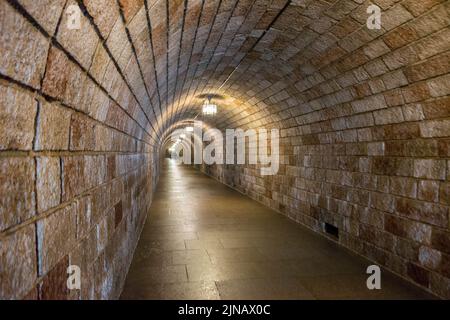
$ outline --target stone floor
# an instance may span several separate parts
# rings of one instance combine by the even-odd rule
[[[321,236],[315,234],[275,212],[189,167],[178,166],[171,160],[166,160],[150,213],[141,235],[122,295],[122,299],[423,299],[432,297],[401,279],[385,271],[382,272],[382,290],[367,290],[365,271],[370,262],[352,254]]]

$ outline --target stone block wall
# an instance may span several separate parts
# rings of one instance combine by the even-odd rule
[[[319,233],[325,234],[324,222],[338,227],[340,244],[391,270],[421,287],[443,298],[450,299],[450,220],[449,216],[450,160],[450,88],[449,41],[450,1],[374,1],[382,10],[382,29],[370,31],[365,26],[368,1],[334,1],[330,5],[318,0],[313,14],[313,5],[301,4],[289,6],[271,30],[275,35],[257,45],[255,57],[246,57],[222,90],[224,96],[232,90],[238,91],[233,107],[218,100],[220,113],[216,119],[206,119],[211,127],[228,128],[280,128],[280,170],[276,176],[261,176],[258,166],[204,165],[200,168],[208,174]],[[299,26],[299,16],[314,17],[318,20],[306,20],[309,27]]]
[[[126,35],[125,30],[111,32],[112,24],[122,24],[117,6],[115,13],[99,31],[86,12],[81,14],[81,30],[72,30],[67,27],[67,10],[75,1],[22,1],[0,1],[0,191],[0,299],[110,299],[119,297],[135,247],[149,209],[158,174],[158,156],[153,129],[145,115],[150,110],[137,98],[143,96],[142,88],[135,85],[133,77],[140,77],[139,72],[128,75],[125,69],[121,69],[119,59],[124,67],[133,57],[121,52],[127,45],[121,44],[114,54],[102,34]],[[71,264],[81,268],[81,290],[68,290],[66,283],[69,275],[66,271]],[[90,9],[94,15],[107,14]],[[88,5],[95,6],[95,1],[86,1]]]

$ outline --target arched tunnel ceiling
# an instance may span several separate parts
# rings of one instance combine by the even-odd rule
[[[20,4],[33,16],[49,35],[55,34],[56,39],[96,80],[105,74],[122,73],[128,87],[143,112],[137,113],[139,122],[156,142],[172,124],[186,118],[194,118],[200,111],[202,100],[198,97],[206,93],[222,94],[226,99],[219,101],[219,113],[214,123],[217,127],[273,124],[283,127],[292,127],[293,118],[321,106],[311,106],[307,102],[324,92],[303,92],[307,87],[334,78],[336,69],[344,69],[353,50],[378,36],[377,32],[367,33],[364,29],[367,3],[362,1],[340,0],[169,0],[121,0],[47,1],[54,8],[45,12],[34,10],[31,1],[21,0]],[[82,31],[76,36],[62,28],[56,28],[66,22],[67,15],[62,14],[62,21],[58,22],[62,10],[72,4],[78,4],[83,10]],[[318,89],[330,93],[340,88],[334,81]],[[117,70],[109,70],[107,55],[112,59]],[[340,64],[328,67],[332,62],[340,59]],[[350,35],[356,40],[350,42],[345,38]],[[121,102],[131,97],[118,97]],[[97,46],[99,40],[104,42],[104,46]],[[315,73],[320,69],[324,69],[324,73]],[[290,118],[283,123],[277,121]],[[104,86],[109,90],[107,81]]]
[[[396,6],[397,0],[373,0],[382,10],[390,8],[380,30],[370,30],[366,27],[367,7],[373,2],[361,0],[96,0],[45,0],[50,10],[40,10],[42,4],[27,0],[7,0],[47,37],[53,45],[48,57],[49,65],[35,63],[41,73],[46,72],[47,76],[42,84],[44,93],[52,96],[52,71],[56,74],[72,70],[52,70],[53,61],[62,60],[61,50],[110,96],[145,132],[141,138],[151,144],[158,143],[172,125],[184,119],[194,118],[200,113],[203,94],[218,94],[225,98],[217,101],[220,113],[209,122],[215,127],[275,126],[286,129],[301,130],[301,126],[359,112],[358,106],[348,106],[349,102],[372,95],[376,88],[369,92],[356,83],[378,76],[377,69],[386,68],[391,71],[427,56],[425,52],[404,52],[406,61],[399,61],[398,52],[390,52],[408,43],[407,32],[419,34],[420,23],[409,26],[407,22],[442,1],[430,1],[419,6],[416,1],[406,0]],[[63,26],[70,23],[67,11],[71,5],[78,5],[82,11],[81,31],[73,32]],[[11,77],[34,88],[38,87],[37,81],[21,79],[20,74]],[[87,85],[81,89],[84,95],[92,97],[95,90]],[[448,19],[448,5],[445,16],[435,16],[437,20]],[[382,60],[372,61],[382,56]]]
[[[264,63],[267,73],[271,73],[267,80],[265,75],[254,84],[260,87],[277,81],[276,76],[270,69],[277,68],[276,63],[269,65],[267,55],[272,55],[270,47],[278,32],[275,25],[285,13],[287,19],[299,5],[290,1],[262,1],[248,0],[244,1],[228,0],[223,1],[180,0],[176,1],[120,1],[120,14],[132,44],[132,49],[136,54],[142,79],[136,79],[136,92],[148,97],[148,104],[156,118],[154,126],[160,137],[173,123],[186,118],[193,118],[199,113],[203,99],[202,94],[220,93],[225,99],[218,101],[220,106],[218,118],[232,122],[233,118],[240,115],[250,121],[267,118],[269,113],[264,102],[265,97],[258,98],[257,87],[241,86],[242,71],[252,66],[251,74],[257,72],[258,64]],[[86,2],[86,10],[92,17],[93,22],[101,26],[108,12],[100,9],[94,11],[93,2]],[[120,29],[121,19],[116,24],[99,28],[112,45]],[[113,8],[109,8],[109,16],[114,16]],[[218,126],[226,126],[226,122],[222,121]],[[96,2],[96,8],[102,7],[100,3]],[[134,56],[129,54],[131,60]]]

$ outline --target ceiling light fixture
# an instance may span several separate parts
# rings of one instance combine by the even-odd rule
[[[204,102],[203,106],[202,111],[204,115],[215,115],[217,112],[217,105],[211,103],[211,99],[210,97]]]

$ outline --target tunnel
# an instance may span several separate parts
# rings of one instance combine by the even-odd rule
[[[170,299],[450,299],[450,0],[0,0],[0,299],[29,300]],[[257,133],[255,148],[250,147],[250,137],[244,136],[243,163],[236,161],[238,147],[225,150],[230,129]],[[217,161],[235,150],[230,162],[203,161],[204,149],[221,140],[210,156]],[[369,288],[370,269],[381,272],[381,288]],[[204,139],[191,139],[190,131],[197,126]],[[260,161],[264,144],[271,163]],[[268,142],[261,142],[262,130],[267,130]],[[272,172],[263,171],[277,160]],[[208,141],[203,134],[213,132]]]

